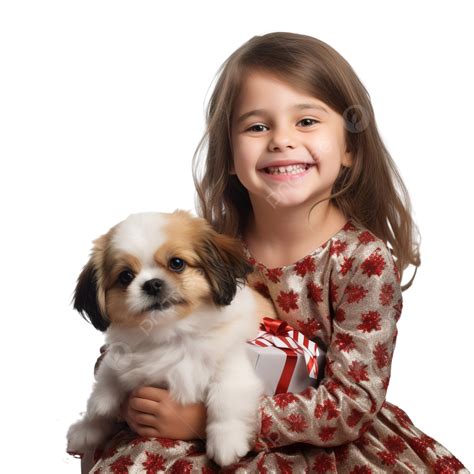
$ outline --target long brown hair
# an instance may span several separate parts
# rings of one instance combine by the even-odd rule
[[[410,264],[415,265],[415,273],[409,283],[401,288],[406,290],[412,283],[420,262],[419,244],[414,237],[415,231],[420,235],[411,215],[411,203],[408,192],[394,162],[379,135],[369,94],[348,62],[329,45],[311,36],[285,32],[277,32],[253,37],[239,48],[222,64],[217,73],[218,78],[206,111],[207,128],[195,151],[193,159],[193,176],[197,192],[196,205],[198,214],[207,219],[217,231],[236,236],[242,232],[251,210],[251,205],[248,193],[235,174],[229,174],[232,162],[231,124],[235,101],[241,89],[242,80],[247,72],[258,71],[270,73],[295,88],[306,92],[325,103],[344,118],[346,144],[353,157],[351,167],[341,167],[330,196],[314,204],[312,208],[321,202],[329,199],[346,215],[384,241],[392,253],[401,279],[405,268]],[[199,158],[207,143],[207,153],[203,164]]]

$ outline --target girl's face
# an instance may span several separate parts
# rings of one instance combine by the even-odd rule
[[[245,78],[241,92],[236,101],[232,119],[232,139],[233,167],[232,174],[236,174],[242,184],[248,191],[253,205],[264,205],[292,207],[316,202],[320,199],[329,196],[341,166],[351,166],[352,160],[350,153],[346,152],[343,117],[331,109],[323,102],[294,88],[268,73],[251,72]],[[286,167],[290,163],[294,167]]]

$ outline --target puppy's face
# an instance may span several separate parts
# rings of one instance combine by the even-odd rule
[[[251,269],[244,256],[239,242],[233,238],[216,233],[204,219],[194,217],[188,212],[179,210],[172,213],[149,213],[133,214],[115,226],[106,234],[95,240],[91,257],[79,277],[74,296],[74,308],[87,317],[97,329],[105,330],[110,323],[125,326],[136,326],[151,315],[157,320],[181,319],[190,314],[202,304],[228,305],[234,297],[237,286]]]

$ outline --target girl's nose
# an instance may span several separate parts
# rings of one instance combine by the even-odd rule
[[[269,149],[272,151],[281,151],[289,147],[293,149],[296,145],[296,139],[294,136],[292,131],[285,128],[280,128],[278,129],[274,129],[269,144]]]

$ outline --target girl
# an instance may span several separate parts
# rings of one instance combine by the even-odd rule
[[[207,138],[209,150],[200,176],[197,161],[193,162],[200,212],[218,230],[241,238],[247,257],[254,267],[248,283],[273,302],[279,317],[317,342],[327,352],[324,376],[318,388],[310,387],[303,392],[262,397],[254,450],[225,472],[342,472],[346,473],[415,472],[455,473],[468,471],[447,449],[415,427],[404,411],[385,400],[397,332],[396,325],[402,310],[402,291],[412,284],[400,287],[403,271],[410,264],[420,266],[419,246],[414,241],[409,195],[378,133],[368,93],[348,63],[330,46],[312,37],[289,33],[274,33],[253,37],[226,60],[209,104],[206,133],[198,146],[197,153]],[[138,437],[125,429],[110,442],[95,467],[98,472],[218,472],[217,466],[205,456],[205,406],[198,404],[181,407],[172,401],[165,390],[145,386],[132,393],[123,409],[123,417]]]

